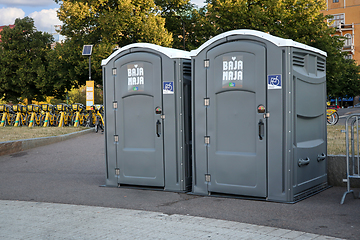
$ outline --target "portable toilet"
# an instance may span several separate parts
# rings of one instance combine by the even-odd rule
[[[104,94],[105,118],[105,145],[106,167],[107,172],[106,181],[106,186],[133,186],[162,189],[169,191],[187,191],[191,189],[191,118],[191,59],[189,52],[167,48],[147,43],[134,43],[121,48],[114,52],[106,59],[102,61]]]
[[[326,114],[326,53],[320,50],[294,41],[273,36],[262,32],[251,30],[234,30],[218,35],[205,43],[198,49],[191,52],[193,73],[192,78],[193,150],[193,190],[194,194],[218,195],[235,195],[239,197],[255,198],[280,202],[295,202],[326,188],[327,184],[327,176],[326,155],[327,151]]]

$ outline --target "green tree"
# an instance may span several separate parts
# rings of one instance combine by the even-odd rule
[[[54,56],[53,69],[58,69],[56,76],[53,76],[57,81],[58,94],[61,95],[64,91],[68,91],[73,87],[83,86],[89,78],[88,74],[89,68],[89,58],[81,55],[83,45],[94,45],[91,60],[91,71],[92,79],[98,84],[102,84],[102,76],[101,61],[109,56],[116,46],[121,47],[131,43],[142,42],[147,42],[165,46],[171,46],[172,38],[172,34],[168,32],[164,26],[166,21],[158,14],[159,10],[153,1],[141,0],[126,0],[122,1],[114,0],[63,0],[65,1],[54,0],[61,5],[58,13],[58,17],[64,24],[60,33],[66,36],[67,40],[61,45],[56,46]]]
[[[215,28],[214,23],[208,19],[208,12],[205,6],[204,8],[196,9],[192,9],[191,15],[189,20],[191,24],[188,26],[187,30],[189,34],[187,40],[186,44],[187,46],[187,50],[191,50],[195,49],[199,47],[208,40],[213,37],[217,35]]]
[[[160,10],[160,14],[165,20],[165,27],[171,34],[172,32],[173,40],[171,47],[184,50],[191,50],[191,37],[194,33],[192,31],[194,21],[193,16],[196,12],[194,9],[194,5],[190,3],[190,0],[155,0],[155,4]]]
[[[52,90],[51,96],[54,96],[59,99],[65,99],[67,93],[73,88],[77,88],[84,85],[89,78],[89,56],[82,56],[82,44],[78,44],[70,39],[68,39],[62,44],[57,44],[54,49],[49,55],[49,70],[51,73],[47,80],[48,85],[52,86]],[[99,44],[93,49],[93,53],[91,57],[91,65],[92,79],[98,84],[102,84],[102,76],[101,61],[109,56],[112,50],[112,46],[107,44]]]
[[[36,30],[33,19],[26,17],[22,19],[16,19],[14,28],[5,27],[1,33],[2,36],[0,46],[0,96],[4,96],[4,100],[7,101],[17,102],[21,99],[26,98],[30,104],[32,100],[43,100],[49,89],[45,83],[48,73],[48,68],[47,55],[50,50],[50,44],[52,43],[53,39],[50,34],[41,32]]]
[[[68,95],[69,95],[69,104],[80,103],[81,103],[86,106],[86,86],[83,86],[79,88],[75,88],[70,91]],[[100,86],[95,86],[94,97],[94,104],[102,104],[103,102],[103,92]]]
[[[335,30],[328,27],[327,22],[330,16],[324,16],[320,11],[326,9],[326,1],[322,0],[254,0],[250,1],[242,0],[208,0],[205,17],[211,24],[213,28],[209,27],[207,33],[213,36],[229,30],[240,29],[251,29],[266,32],[272,35],[296,41],[315,47],[328,53],[326,68],[327,66],[327,90],[329,95],[338,96],[343,90],[338,89],[350,89],[358,78],[356,74],[347,75],[343,73],[345,69],[356,69],[356,65],[354,62],[344,61],[344,53],[340,53],[343,45],[343,39],[338,36],[334,36]],[[360,94],[360,89],[356,88],[351,92],[356,95]],[[346,75],[347,79],[344,79]]]
[[[112,44],[116,44],[121,47],[130,43],[141,42],[146,42],[155,43],[164,46],[170,46],[172,39],[171,34],[164,28],[165,20],[157,14],[159,10],[153,1],[141,0],[126,0],[122,1],[114,0],[63,0],[65,1],[54,0],[60,4],[60,8],[58,14],[59,19],[64,22],[61,33],[66,36],[72,39],[81,40],[90,44],[95,44],[101,41]]]
[[[330,82],[334,85],[330,86],[332,90],[329,94],[331,97],[338,98],[345,98],[357,96],[360,94],[360,66],[357,65],[354,60],[350,59],[345,59],[344,58],[340,59],[343,63],[339,63],[337,67],[339,66],[343,67],[339,71],[337,75],[338,79],[333,79],[335,80]]]

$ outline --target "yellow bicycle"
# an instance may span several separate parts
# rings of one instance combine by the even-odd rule
[[[51,126],[55,126],[56,122],[54,111],[54,106],[50,104],[42,104],[41,107],[43,113],[41,117],[41,121],[40,121],[43,125],[45,127]]]
[[[327,109],[327,124],[332,125],[336,125],[339,120],[339,114],[338,114],[336,109]]]
[[[17,113],[15,114],[13,114],[11,121],[11,125],[16,127],[19,126],[26,126],[27,114],[27,110],[26,106],[25,106],[21,104],[16,104],[18,105],[13,105],[13,111]]]
[[[58,127],[69,126],[71,123],[71,119],[70,114],[69,107],[67,104],[61,103],[56,105],[56,110],[58,113],[57,117],[56,118],[56,124]]]
[[[2,104],[1,106],[0,104],[0,118],[1,122],[0,123],[0,127],[8,125],[11,125],[11,120],[13,113],[12,107],[11,106],[6,104]]]
[[[28,114],[26,120],[26,125],[30,127],[37,126],[35,125],[40,126],[41,124],[41,116],[40,112],[41,108],[38,105],[32,104],[28,105],[27,106],[27,110]]]
[[[72,124],[74,127],[78,127],[79,125],[84,126],[86,125],[86,117],[84,111],[85,113],[85,107],[83,104],[79,103],[74,103],[76,104],[72,104],[71,107],[73,111],[72,120]]]

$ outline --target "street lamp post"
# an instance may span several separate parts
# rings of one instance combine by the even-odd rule
[[[91,110],[93,105],[94,105],[94,81],[91,80],[91,57],[93,45],[84,45],[82,55],[87,56],[89,56],[89,79],[90,80],[86,81],[86,110]]]
[[[89,80],[91,80],[91,55],[89,55]]]
[[[83,49],[82,55],[87,56],[89,56],[89,80],[91,80],[91,57],[93,45],[85,45],[84,44]]]

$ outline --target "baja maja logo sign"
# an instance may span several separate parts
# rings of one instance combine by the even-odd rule
[[[138,63],[134,64],[129,64],[127,65],[128,75],[128,90],[131,91],[139,91],[144,90],[144,68],[142,63]]]
[[[231,56],[227,56],[223,57],[223,63],[222,70],[223,68],[222,77],[222,82],[223,88],[236,87],[242,87],[243,81],[243,63],[242,56],[235,56],[229,57]]]

